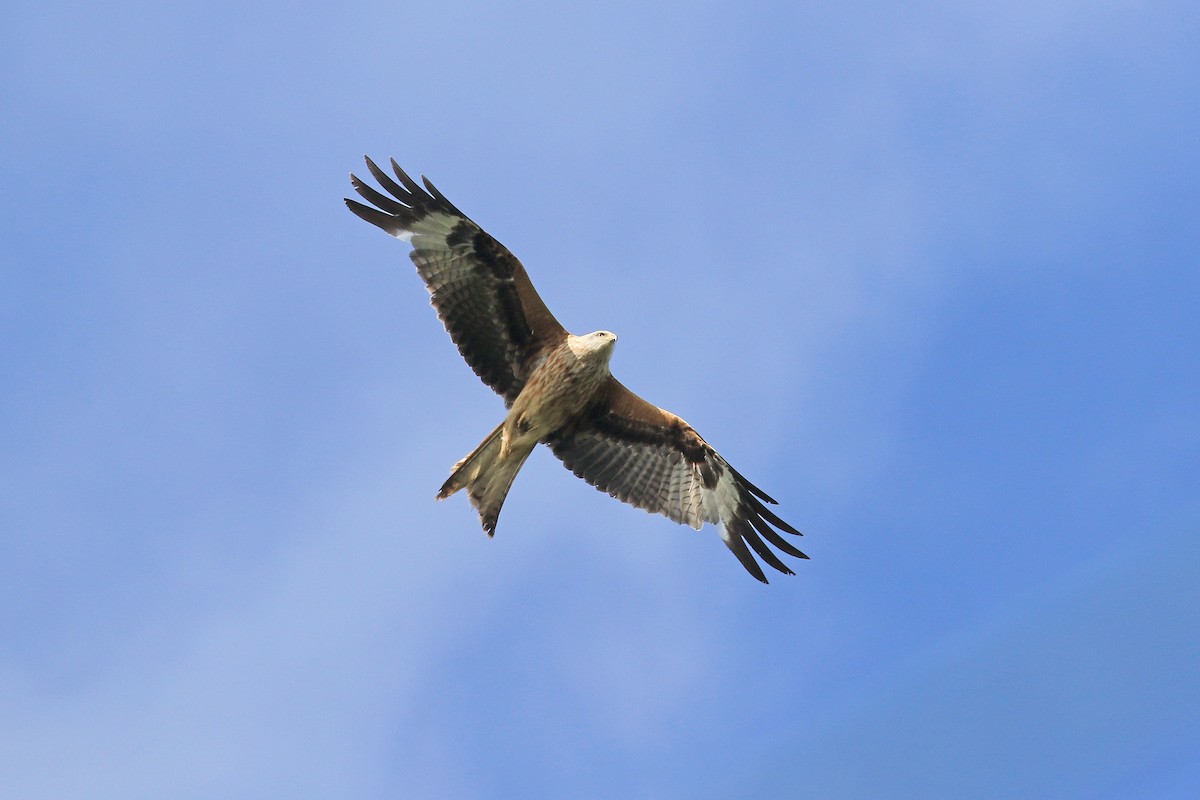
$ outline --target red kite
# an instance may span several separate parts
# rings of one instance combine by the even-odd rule
[[[607,330],[573,336],[553,316],[535,290],[522,264],[512,253],[447,200],[427,178],[421,186],[391,161],[398,183],[368,158],[367,167],[390,197],[351,175],[354,188],[371,206],[346,198],[348,208],[360,217],[414,247],[410,255],[430,293],[432,303],[458,349],[475,373],[506,401],[507,417],[474,451],[457,463],[436,497],[441,500],[465,488],[487,534],[493,536],[503,502],[519,469],[539,442],[547,444],[566,467],[593,486],[626,503],[698,529],[706,522],[720,525],[721,538],[749,573],[766,584],[766,578],[749,549],[780,573],[794,574],[763,541],[796,558],[808,558],[773,528],[798,536],[802,535],[765,506],[777,502],[738,473],[683,419],[642,399],[617,381],[608,369],[617,336]]]

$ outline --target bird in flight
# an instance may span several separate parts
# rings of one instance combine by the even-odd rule
[[[487,534],[493,536],[500,511],[514,478],[536,445],[543,442],[578,478],[624,502],[699,530],[705,522],[718,525],[723,541],[749,573],[764,584],[768,581],[751,551],[780,573],[795,574],[767,545],[801,560],[808,557],[779,533],[802,535],[766,507],[777,502],[735,470],[683,419],[642,399],[615,379],[608,369],[617,335],[601,330],[578,337],[559,324],[537,293],[520,261],[505,247],[448,201],[426,177],[419,185],[392,160],[393,178],[367,157],[366,166],[387,195],[351,174],[351,184],[368,205],[346,198],[345,203],[357,216],[413,246],[410,256],[431,295],[432,304],[463,357],[482,381],[504,398],[507,416],[471,453],[458,462],[436,496],[442,500],[465,488]]]

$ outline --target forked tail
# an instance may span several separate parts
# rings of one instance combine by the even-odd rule
[[[483,528],[489,536],[493,536],[501,508],[514,479],[535,445],[536,441],[510,450],[506,456],[500,458],[503,422],[471,453],[453,466],[452,473],[437,494],[437,500],[445,499],[463,488],[467,488],[470,501],[479,514]]]

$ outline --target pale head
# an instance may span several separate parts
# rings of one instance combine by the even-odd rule
[[[613,349],[618,337],[610,331],[600,330],[581,336],[569,335],[568,344],[572,352],[579,358],[593,359],[598,357],[606,363],[611,357]]]

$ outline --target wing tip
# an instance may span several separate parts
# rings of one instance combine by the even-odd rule
[[[400,167],[394,157],[387,160],[396,178],[389,175],[367,154],[362,157],[370,173],[378,183],[395,201],[385,197],[381,203],[378,193],[353,173],[349,176],[356,190],[372,203],[406,216],[409,211],[417,219],[434,212],[439,212],[458,216],[469,221],[468,217],[442,194],[427,177],[421,174],[421,182],[416,181]],[[404,213],[391,207],[398,200],[404,209]]]
[[[780,533],[787,533],[802,536],[800,532],[775,514],[764,505],[764,501],[776,503],[731,467],[727,467],[740,497],[737,506],[728,511],[728,517],[723,520],[723,537],[729,547],[753,576],[760,579],[761,567],[756,571],[747,566],[746,558],[753,560],[751,549],[768,565],[783,574],[794,575],[794,571],[772,550],[771,545],[785,555],[809,561],[810,557],[791,544]]]
[[[399,236],[403,230],[397,219],[391,215],[372,207],[348,198],[343,198],[347,208],[361,219],[374,225],[394,236]]]
[[[726,464],[731,473],[734,477],[736,482],[752,494],[764,501],[773,505],[778,505],[778,501],[773,498],[747,479],[730,465]]]

